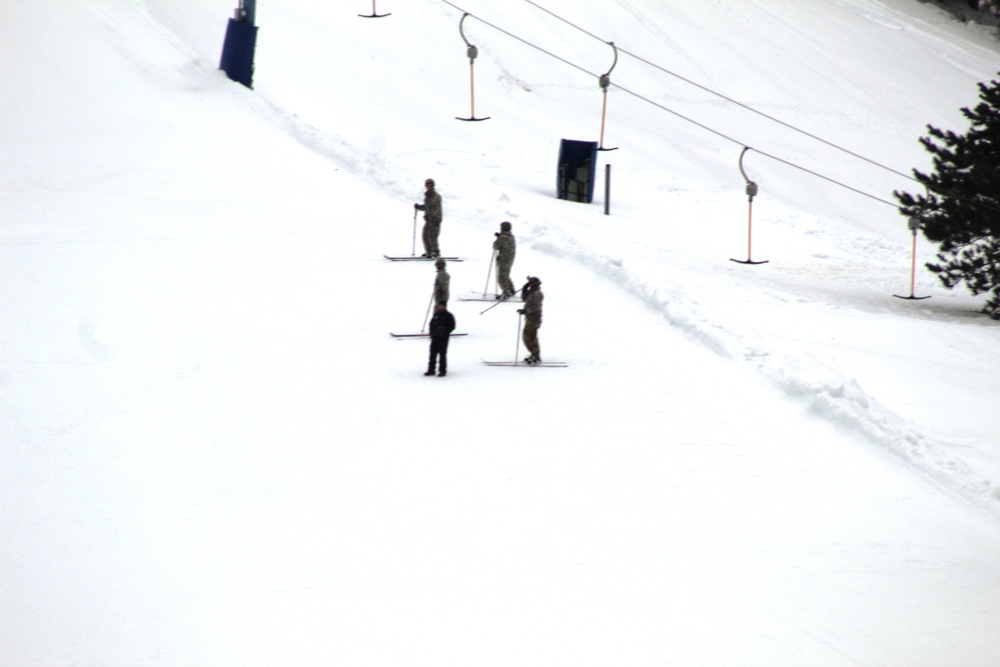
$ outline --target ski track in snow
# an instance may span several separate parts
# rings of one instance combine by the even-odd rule
[[[807,406],[816,416],[855,433],[910,464],[928,476],[984,506],[1000,513],[1000,487],[975,476],[967,464],[946,452],[943,443],[923,433],[917,426],[899,417],[862,388],[854,378],[835,377],[820,364],[779,351],[759,336],[731,325],[721,325],[725,318],[706,318],[703,307],[678,292],[670,294],[625,267],[623,262],[580,245],[578,240],[547,225],[521,240],[534,250],[572,262],[609,281],[696,341],[719,355],[752,366],[782,392]],[[422,178],[418,172],[393,174],[388,163],[381,157],[339,135],[304,121],[294,112],[256,92],[234,88],[233,94],[307,149],[341,166],[349,173],[384,191],[405,199],[413,195],[409,184]],[[903,24],[890,14],[867,15],[872,20],[899,30]],[[469,204],[459,199],[448,203],[454,208]],[[476,218],[487,218],[487,212],[476,207]],[[511,206],[506,212],[508,218],[519,217]],[[837,3],[859,11],[853,3]],[[940,39],[923,32],[921,37]],[[161,30],[169,32],[169,28],[157,25]]]
[[[939,442],[924,434],[914,425],[899,417],[862,389],[855,379],[831,378],[828,370],[808,361],[794,358],[773,348],[761,338],[729,326],[725,327],[699,313],[700,306],[677,293],[668,294],[625,267],[621,261],[580,246],[576,239],[556,231],[550,226],[529,240],[531,248],[554,257],[571,261],[608,280],[661,316],[672,325],[687,333],[691,339],[725,357],[750,364],[783,392],[807,405],[817,416],[856,433],[876,445],[910,463],[927,475],[1000,513],[1000,488],[976,477],[964,462],[946,453]],[[259,98],[259,109],[266,111],[275,123],[306,148],[349,168],[350,172],[380,188],[402,196],[409,192],[399,178],[392,178],[386,165],[372,162],[368,153],[343,138],[311,125],[269,100]],[[404,183],[420,177],[415,172]],[[558,239],[544,238],[549,232]]]
[[[856,380],[830,377],[830,371],[816,364],[778,351],[762,339],[744,331],[718,325],[721,318],[713,320],[698,315],[699,306],[679,295],[667,295],[625,267],[622,262],[580,247],[568,236],[557,241],[539,240],[532,242],[533,249],[572,261],[606,278],[662,316],[674,326],[686,332],[693,340],[728,358],[749,363],[783,392],[807,405],[817,416],[856,433],[878,446],[912,464],[926,474],[995,511],[1000,511],[1000,489],[986,481],[976,478],[964,462],[946,453],[939,442],[924,434],[914,425],[899,417],[862,389]]]

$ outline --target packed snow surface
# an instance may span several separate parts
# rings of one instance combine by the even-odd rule
[[[909,171],[931,167],[918,141],[928,124],[963,132],[960,108],[977,103],[976,83],[994,78],[1000,45],[986,33],[914,0],[735,1],[412,0],[368,5],[367,0],[260,0],[254,90],[232,83],[216,68],[234,0],[7,0],[0,10],[0,663],[22,667],[61,665],[627,666],[996,667],[1000,644],[1000,341],[977,296],[944,290],[921,265],[935,255],[893,207],[892,190],[921,191]],[[427,341],[390,338],[424,329],[434,266],[382,258],[422,252],[415,212],[428,176],[445,198],[442,250],[465,261],[448,264],[459,337],[451,341],[449,376],[425,378]],[[538,275],[545,297],[541,355],[568,368],[496,368],[481,363],[523,356],[516,304],[461,300],[494,291],[491,242],[505,219],[518,240],[514,282]],[[560,140],[599,140],[596,196],[590,205],[555,197]],[[743,174],[760,187],[751,208]],[[597,78],[611,72],[606,98]]]

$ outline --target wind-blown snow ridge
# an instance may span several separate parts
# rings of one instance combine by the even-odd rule
[[[556,241],[543,237],[552,229],[546,228],[541,238],[530,241],[532,249],[575,262],[607,279],[643,303],[694,340],[726,358],[748,363],[787,395],[803,403],[818,417],[857,434],[943,484],[982,504],[1000,511],[1000,488],[976,477],[968,465],[947,453],[940,445],[913,424],[898,416],[862,388],[856,379],[837,376],[821,365],[780,352],[750,333],[719,325],[722,319],[699,315],[700,306],[680,293],[666,294],[625,267],[624,262],[581,247],[577,241],[567,236]]]
[[[816,369],[800,368],[800,361],[781,353],[771,352],[748,360],[753,361],[758,370],[790,396],[805,402],[814,414],[841,427],[854,432],[948,486],[984,504],[991,503],[994,509],[1000,509],[1000,490],[985,481],[975,477],[968,465],[960,460],[950,456],[931,438],[922,433],[916,426],[895,414],[863,389],[856,379],[821,378]]]
[[[398,180],[391,177],[385,163],[375,159],[371,153],[351,143],[340,136],[304,121],[296,114],[289,111],[262,95],[254,94],[246,97],[260,114],[269,119],[305,148],[344,167],[351,173],[379,186],[388,187],[397,194],[406,195],[408,191],[402,187],[394,188]]]

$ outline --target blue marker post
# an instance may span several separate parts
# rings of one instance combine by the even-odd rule
[[[256,0],[239,0],[239,5],[235,11],[234,17],[229,19],[219,68],[226,72],[227,76],[232,80],[242,84],[248,88],[252,88],[256,39],[258,29],[255,23],[255,8]]]

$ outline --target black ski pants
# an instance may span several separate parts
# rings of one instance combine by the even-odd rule
[[[428,366],[428,372],[434,374],[436,366],[440,374],[445,374],[447,371],[447,352],[450,335],[442,336],[431,336],[430,351]]]

